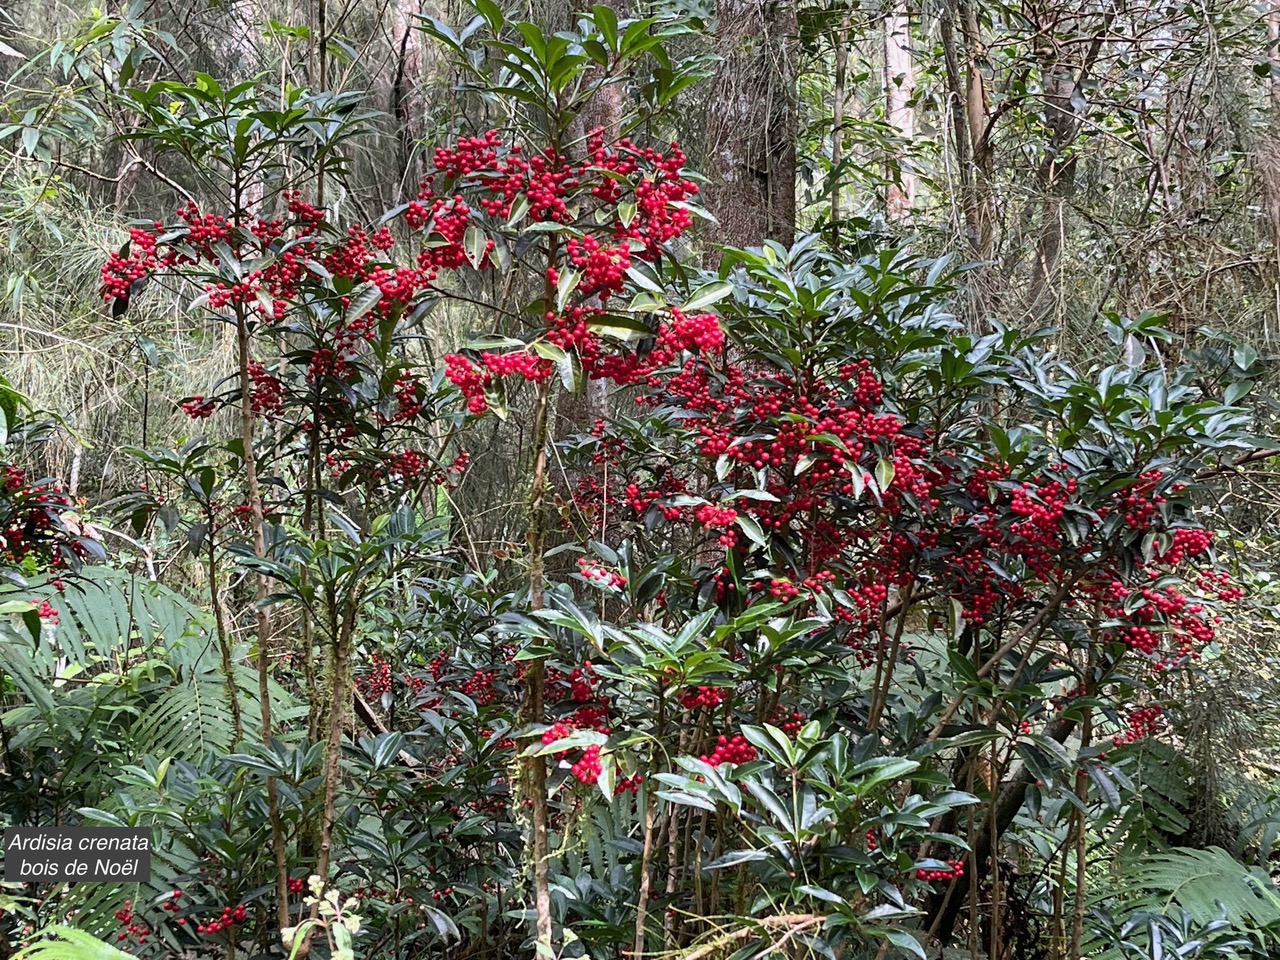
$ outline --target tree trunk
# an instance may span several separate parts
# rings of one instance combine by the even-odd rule
[[[894,0],[890,13],[885,22],[884,31],[886,118],[889,125],[899,132],[904,142],[909,145],[915,136],[915,110],[911,102],[914,96],[915,86],[913,55],[911,51],[910,21],[904,0]],[[890,159],[888,172],[890,180],[886,193],[886,218],[892,221],[909,220],[915,197],[917,181],[908,156],[901,153],[896,157]]]
[[[571,125],[570,136],[574,152],[585,153],[587,140],[593,131],[601,130],[606,145],[615,144],[621,138],[626,106],[624,98],[624,83],[610,82],[598,88]],[[595,421],[608,417],[608,383],[604,380],[585,380],[580,391],[562,391],[557,395],[555,409],[555,438],[557,442],[590,430]],[[570,505],[582,473],[560,470],[553,479],[557,494]],[[615,13],[620,23],[631,16],[631,0],[603,0]],[[602,517],[600,529],[592,534],[603,543],[608,540],[607,518]],[[586,84],[598,83],[603,73],[598,67],[587,73]]]
[[[427,65],[427,58],[422,31],[417,26],[416,15],[421,13],[421,0],[398,0],[393,9],[392,35],[397,46],[395,53],[395,73],[389,90],[389,109],[396,122],[399,145],[400,190],[412,197],[423,174],[422,164],[418,160],[417,147],[425,132],[424,120],[426,107],[421,88]]]
[[[707,232],[709,241],[736,247],[758,246],[767,238],[788,245],[794,240],[796,211],[796,89],[795,54],[797,27],[795,7],[784,0],[717,0],[718,46],[724,55],[712,83],[707,131],[708,183],[706,203],[719,223]],[[709,267],[719,263],[720,252],[708,249],[705,259]]]
[[[1074,146],[1089,106],[1082,91],[1101,51],[1103,40],[1110,28],[1113,17],[1109,14],[1101,20],[1089,46],[1076,64],[1062,58],[1058,47],[1048,45],[1040,53],[1042,82],[1045,102],[1045,124],[1050,133],[1044,157],[1036,176],[1036,187],[1042,198],[1043,216],[1036,252],[1027,309],[1035,319],[1052,320],[1062,297],[1053,290],[1061,259],[1067,228],[1067,205],[1075,191],[1076,169]]]
[[[968,205],[974,252],[978,259],[988,259],[991,255],[994,224],[994,214],[991,189],[993,170],[993,152],[991,148],[988,101],[985,78],[980,65],[982,54],[981,36],[976,11],[971,2],[962,2],[957,5],[965,48],[965,113],[970,155],[973,163],[973,178]]]

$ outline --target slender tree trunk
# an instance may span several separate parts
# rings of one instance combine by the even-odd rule
[[[831,158],[832,177],[830,217],[833,241],[839,242],[839,223],[841,215],[841,188],[844,132],[848,77],[850,16],[846,13],[842,18],[838,32],[832,39],[834,58]]]
[[[886,116],[888,124],[899,132],[903,140],[909,144],[915,137],[915,109],[912,102],[915,90],[914,64],[911,48],[910,20],[904,0],[894,0],[890,13],[885,22],[884,33]],[[889,161],[890,182],[886,192],[886,219],[897,221],[909,219],[915,198],[917,181],[908,156],[901,154]]]
[[[711,242],[739,247],[758,246],[767,238],[789,245],[794,240],[796,209],[796,93],[795,54],[797,27],[795,7],[787,0],[717,0],[718,46],[723,55],[710,90],[707,130],[707,150],[710,179],[707,189],[707,204],[720,222],[707,234]],[[720,260],[718,251],[708,250],[705,261],[712,266]]]
[[[1267,19],[1268,53],[1271,70],[1269,128],[1262,137],[1256,156],[1262,175],[1263,192],[1266,209],[1272,232],[1274,247],[1273,266],[1276,270],[1273,278],[1276,300],[1280,304],[1280,0],[1270,0]]]
[[[533,460],[528,506],[529,524],[527,533],[529,609],[536,612],[545,606],[545,557],[547,533],[548,449],[551,441],[550,424],[553,378],[538,382],[532,424]],[[544,756],[521,757],[522,796],[530,803],[532,843],[529,848],[532,856],[537,943],[540,957],[547,950],[554,951],[549,881],[550,865],[549,809],[546,780],[546,760]],[[519,720],[525,725],[545,722],[544,686],[545,682],[545,660],[539,657],[529,661],[524,681],[525,689]],[[547,264],[552,266],[558,262],[558,245],[552,237],[547,252]],[[548,279],[543,294],[548,303],[554,302],[555,288]]]
[[[587,140],[593,131],[600,130],[606,144],[615,144],[621,137],[626,107],[623,84],[615,82],[600,86],[570,126],[571,153],[581,154],[585,152]],[[562,391],[557,395],[555,410],[555,437],[558,442],[589,430],[595,421],[608,417],[608,385],[606,380],[585,380],[578,392]],[[580,474],[556,472],[555,485],[565,501],[571,503]],[[603,0],[612,9],[620,23],[631,15],[631,0]],[[603,72],[598,66],[587,74],[585,81],[587,85],[599,82]],[[594,535],[602,542],[607,542],[609,530],[601,528]]]
[[[994,169],[994,159],[990,138],[988,101],[985,78],[979,61],[983,54],[980,29],[973,0],[962,0],[957,7],[965,49],[965,89],[964,108],[973,170],[972,195],[968,203],[974,252],[978,259],[988,259],[992,251],[994,218],[991,187]]]
[[[1054,288],[1058,274],[1068,225],[1068,204],[1074,194],[1076,182],[1075,142],[1081,130],[1088,105],[1083,93],[1085,84],[1101,52],[1103,39],[1110,29],[1112,15],[1108,14],[1100,22],[1090,44],[1075,63],[1063,59],[1057,46],[1048,45],[1040,52],[1042,81],[1045,103],[1045,124],[1050,133],[1044,157],[1036,176],[1036,186],[1042,198],[1043,209],[1040,233],[1036,246],[1028,305],[1029,312],[1037,319],[1052,319],[1062,298]]]
[[[389,96],[390,111],[396,120],[399,143],[400,191],[407,191],[411,198],[423,173],[422,165],[417,158],[417,147],[424,134],[426,105],[421,90],[421,83],[426,72],[427,54],[422,31],[418,29],[416,15],[422,12],[422,0],[397,0],[393,12],[393,38],[397,45],[394,67],[395,71],[390,87]]]

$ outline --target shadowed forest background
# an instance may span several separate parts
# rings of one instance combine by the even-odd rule
[[[1280,677],[1276,676],[1280,273],[1280,6],[1239,2],[614,0],[591,6],[493,0],[145,0],[97,5],[16,0],[0,17],[0,826],[150,826],[154,845],[150,883],[5,883],[0,892],[0,959],[329,957],[1044,960],[1280,957]]]

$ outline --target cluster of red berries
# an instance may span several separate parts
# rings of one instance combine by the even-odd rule
[[[852,391],[852,402],[868,410],[879,407],[883,401],[883,385],[873,372],[870,360],[863,359],[839,368],[838,378],[845,383],[856,381]]]
[[[643,776],[637,773],[634,777],[620,779],[616,784],[614,790],[614,796],[620,796],[629,792],[633,795],[637,795],[643,780]]]
[[[272,416],[279,414],[283,407],[283,382],[276,376],[268,372],[262,363],[255,360],[248,363],[248,372],[252,383],[251,408],[254,413]]]
[[[676,351],[686,351],[692,353],[715,353],[724,346],[724,334],[717,317],[712,314],[706,314],[687,316],[677,308],[671,308],[672,322],[664,327],[659,338],[663,344]]]
[[[445,357],[445,371],[447,379],[456,386],[466,399],[469,412],[480,416],[488,410],[488,404],[485,393],[492,381],[491,375],[478,367],[469,359],[460,355],[452,354]]]
[[[1135,625],[1127,628],[1122,635],[1123,642],[1132,649],[1147,655],[1153,655],[1159,647],[1161,636],[1147,627]]]
[[[125,941],[130,935],[137,936],[139,944],[145,944],[152,933],[148,926],[140,920],[135,920],[131,900],[126,900],[123,908],[115,912],[115,918],[125,929],[117,933],[117,941]]]
[[[201,934],[218,933],[231,929],[238,924],[244,924],[247,919],[247,911],[243,903],[235,906],[225,906],[220,917],[214,920],[197,925],[197,933]]]
[[[494,702],[497,696],[495,686],[497,679],[496,672],[477,669],[471,676],[463,680],[459,685],[459,691],[470,698],[479,706],[485,706]]]
[[[470,454],[464,448],[445,471],[437,473],[433,479],[438,486],[445,486],[450,489],[455,489],[461,481],[462,476],[470,465],[471,459]]]
[[[783,715],[776,711],[770,722],[788,736],[794,739],[803,728],[806,720],[805,715],[799,711],[794,711],[789,714]]]
[[[301,893],[306,885],[301,878],[292,878],[288,880],[288,891],[294,894]]]
[[[59,485],[44,481],[28,484],[22,469],[7,465],[3,471],[3,489],[7,500],[8,514],[1,519],[4,525],[0,533],[0,559],[12,566],[20,566],[33,559],[38,566],[52,570],[62,569],[67,561],[64,551],[79,557],[86,556],[86,548],[60,520],[60,513],[71,506],[71,501]],[[90,529],[81,528],[81,536],[90,536]]]
[[[188,400],[180,404],[182,410],[190,417],[196,419],[211,417],[216,410],[216,401],[201,395],[195,395]]]
[[[561,721],[557,721],[550,726],[541,736],[541,742],[545,745],[549,745],[568,737],[573,733],[574,728],[571,724]]]
[[[1125,731],[1113,738],[1113,745],[1119,747],[1131,744],[1152,736],[1157,730],[1163,711],[1163,705],[1155,704],[1150,706],[1137,709],[1131,713],[1127,719],[1127,727]]]
[[[965,870],[963,860],[948,860],[949,869],[921,869],[916,872],[917,879],[927,882],[951,882],[964,876]]]
[[[610,588],[619,590],[624,589],[627,583],[626,578],[615,572],[610,570],[587,558],[578,559],[579,575],[591,582]]]
[[[693,710],[700,708],[716,708],[726,700],[726,692],[721,688],[702,685],[688,690],[680,698],[681,705],[687,709]]]
[[[485,352],[481,356],[482,363],[493,375],[498,377],[517,376],[531,382],[539,382],[548,378],[554,373],[554,365],[548,360],[528,351],[515,351],[501,354]]]
[[[60,622],[57,611],[48,600],[42,600],[37,610],[37,615],[42,619],[52,625],[58,625]]]
[[[782,578],[772,578],[770,584],[768,592],[773,597],[785,600],[790,600],[800,596],[800,589],[788,579]]]
[[[416,479],[424,473],[427,467],[427,463],[419,453],[411,450],[407,450],[391,458],[387,467],[388,475],[397,476],[407,481]]]
[[[699,759],[713,767],[717,767],[724,763],[742,764],[756,760],[758,756],[757,750],[741,734],[730,737],[721,734],[717,739],[716,746],[711,754],[702,754]]]
[[[108,300],[129,298],[133,284],[147,276],[157,265],[156,243],[158,234],[163,230],[163,224],[155,223],[152,231],[136,227],[129,231],[130,239],[125,248],[127,252],[112,253],[100,271],[103,298]]]
[[[582,756],[571,768],[572,773],[581,783],[588,784],[596,782],[602,772],[602,764],[600,758],[601,747],[593,745],[585,748]]]
[[[573,701],[579,703],[587,703],[596,697],[596,687],[599,683],[599,678],[595,673],[590,661],[586,661],[581,667],[575,667],[570,673],[567,678],[570,688],[570,696]]]
[[[595,237],[587,236],[580,241],[574,237],[565,245],[568,261],[581,270],[583,275],[579,288],[584,295],[596,294],[603,303],[611,294],[621,292],[630,263],[630,247],[628,243],[613,245],[601,244]]]
[[[357,678],[357,685],[366,696],[378,697],[391,692],[392,686],[391,668],[389,663],[376,654],[372,654],[369,659],[373,669],[361,677]]]

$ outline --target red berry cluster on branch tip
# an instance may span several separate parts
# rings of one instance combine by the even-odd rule
[[[288,891],[293,894],[300,893],[303,891],[305,884],[301,878],[291,878],[288,882]]]
[[[230,929],[239,924],[244,924],[247,920],[247,910],[243,904],[233,906],[225,906],[220,917],[202,924],[197,925],[197,933],[202,934],[219,933]]]
[[[570,263],[581,270],[583,275],[578,289],[585,295],[596,294],[603,303],[610,295],[622,291],[627,271],[630,267],[630,244],[603,245],[594,237],[588,236],[580,241],[573,237],[566,245],[566,255]]]
[[[626,578],[615,572],[609,570],[595,562],[581,557],[578,561],[579,574],[586,579],[597,584],[614,589],[620,590],[625,588],[627,582]]]
[[[496,672],[476,669],[474,673],[459,684],[459,691],[470,698],[481,707],[493,703],[497,695],[495,688],[497,677]]]
[[[182,410],[190,417],[194,419],[202,419],[212,416],[216,409],[216,402],[212,399],[199,394],[180,404]]]
[[[58,484],[47,481],[28,483],[22,469],[6,464],[0,477],[1,500],[6,501],[7,513],[0,515],[0,563],[16,567],[34,562],[38,568],[53,571],[61,569],[67,564],[67,554],[80,558],[87,556],[85,545],[68,529],[61,516],[73,504]],[[97,535],[87,524],[79,527],[79,536],[86,538]]]
[[[138,944],[145,944],[153,933],[150,929],[141,919],[135,919],[131,900],[126,900],[123,908],[115,912],[115,918],[125,928],[117,934],[117,941],[124,941],[132,935],[138,937]]]
[[[687,709],[714,708],[723,703],[726,698],[726,692],[721,688],[705,686],[700,686],[687,690],[680,698],[681,705]]]
[[[438,486],[443,486],[449,489],[456,489],[460,483],[463,475],[469,466],[471,461],[470,454],[464,448],[445,471],[436,473],[433,479]]]
[[[52,625],[58,625],[60,621],[56,609],[52,606],[48,600],[42,600],[36,612],[38,616]]]
[[[595,688],[599,681],[589,661],[581,667],[575,667],[570,673],[567,678],[570,688],[570,696],[573,701],[579,703],[587,703],[595,698]]]
[[[628,792],[634,795],[638,795],[640,787],[643,782],[643,776],[637,773],[634,777],[621,779],[616,784],[614,790],[614,796],[620,796]]]
[[[1030,721],[1024,719],[1019,722],[1016,728],[1012,733],[1010,737],[1010,743],[1016,743],[1021,737],[1030,736],[1032,732],[1032,727]]]
[[[949,869],[921,869],[916,872],[917,879],[927,882],[951,882],[964,876],[965,870],[963,860],[948,860]]]
[[[799,711],[793,711],[788,714],[784,714],[779,710],[775,710],[771,716],[769,722],[780,729],[785,734],[794,739],[803,728],[806,719],[805,714]]]
[[[356,679],[356,685],[365,696],[378,697],[391,692],[392,687],[391,668],[389,663],[376,654],[372,654],[369,659],[373,670]]]
[[[387,466],[387,471],[390,476],[395,476],[407,481],[415,480],[426,472],[427,462],[415,451],[407,450],[391,458]]]
[[[773,597],[786,600],[794,599],[800,595],[800,589],[788,580],[784,578],[772,578],[770,582],[769,593]]]
[[[129,231],[130,239],[126,246],[128,251],[112,254],[100,270],[103,297],[108,300],[128,298],[133,284],[149,275],[156,267],[158,262],[156,251],[157,237],[163,229],[163,224],[155,223],[152,230],[134,228]]]
[[[602,766],[600,758],[601,747],[593,745],[585,748],[583,755],[571,768],[572,774],[581,782],[587,784],[594,783],[602,773]]]
[[[468,401],[468,409],[472,414],[481,415],[487,411],[488,404],[485,392],[492,382],[492,375],[474,364],[471,360],[461,355],[452,354],[445,357],[445,375],[460,391]]]
[[[756,748],[749,743],[742,735],[735,735],[731,738],[721,734],[717,739],[715,750],[710,755],[704,754],[698,758],[714,768],[724,763],[740,764],[754,761],[758,755]]]
[[[1139,708],[1130,713],[1127,719],[1127,727],[1125,731],[1113,738],[1113,745],[1117,747],[1129,745],[1152,736],[1157,730],[1164,707],[1158,703],[1150,706]]]
[[[573,732],[573,725],[559,721],[552,724],[541,736],[541,742],[545,745],[549,745],[570,736]]]
[[[248,370],[251,383],[251,409],[255,413],[276,417],[283,409],[284,385],[280,378],[268,372],[260,361],[249,361]]]

